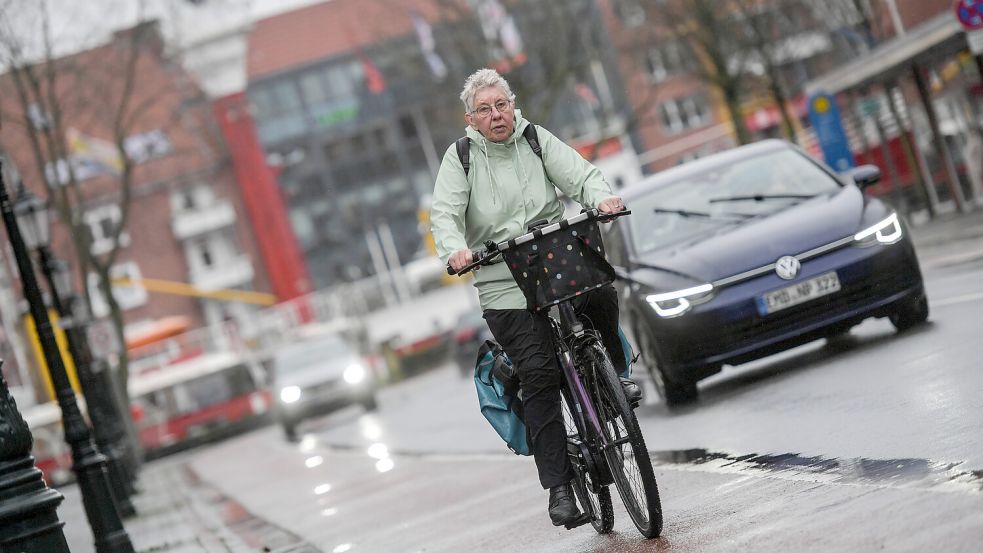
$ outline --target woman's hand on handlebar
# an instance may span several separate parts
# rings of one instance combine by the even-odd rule
[[[462,249],[453,253],[448,260],[449,267],[456,273],[473,262],[474,260],[472,251],[469,249]],[[475,267],[476,270],[479,267]]]
[[[605,214],[614,214],[625,210],[626,208],[622,199],[618,196],[612,196],[600,202],[597,206],[598,211]],[[611,219],[610,220],[602,221],[602,223],[610,223]]]

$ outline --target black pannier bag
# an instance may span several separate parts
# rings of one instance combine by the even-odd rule
[[[596,222],[588,219],[525,243],[504,249],[503,256],[515,280],[527,301],[527,308],[531,311],[544,310],[558,303],[601,287],[615,281],[615,270],[606,260],[600,231]]]

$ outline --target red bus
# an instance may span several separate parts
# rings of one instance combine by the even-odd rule
[[[236,434],[272,421],[271,394],[258,364],[241,355],[233,353],[204,354],[204,355],[131,377],[129,384],[131,407],[139,438],[147,458],[155,458],[172,452]]]

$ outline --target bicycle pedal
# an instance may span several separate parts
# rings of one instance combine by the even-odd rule
[[[582,513],[579,518],[571,522],[564,524],[564,527],[569,530],[573,529],[588,523],[591,522],[591,517],[586,513]]]

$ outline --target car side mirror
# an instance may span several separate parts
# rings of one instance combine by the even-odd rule
[[[875,165],[869,164],[865,164],[854,169],[850,174],[855,184],[862,190],[863,190],[881,181],[881,170]]]

